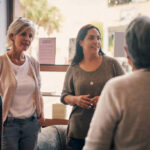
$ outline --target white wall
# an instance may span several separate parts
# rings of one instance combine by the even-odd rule
[[[19,16],[20,18],[20,0],[14,0],[13,5],[13,19],[16,20]]]
[[[5,45],[6,33],[7,23],[7,19],[6,4],[6,0],[0,0],[0,15],[1,13],[0,22],[0,54],[3,54],[5,51]]]

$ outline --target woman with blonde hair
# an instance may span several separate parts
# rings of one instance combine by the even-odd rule
[[[7,45],[8,51],[4,54],[0,56],[0,92],[2,97],[3,109],[3,121],[2,150],[34,150],[36,147],[37,139],[40,128],[40,124],[44,121],[43,106],[42,97],[40,91],[40,84],[39,63],[35,59],[24,54],[24,52],[28,49],[32,42],[34,37],[35,31],[33,22],[25,18],[20,17],[16,20],[10,24],[7,33]]]

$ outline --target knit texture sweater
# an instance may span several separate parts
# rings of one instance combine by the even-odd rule
[[[104,89],[98,102],[97,107],[92,120],[86,141],[85,145],[84,150],[150,150],[150,92],[150,71],[142,70],[142,69],[132,73],[122,76],[116,78],[109,81],[104,88]]]
[[[121,67],[120,65],[114,58],[106,56],[103,56],[103,60],[101,65],[95,71],[89,72],[82,70],[79,65],[72,65],[68,70],[65,78],[64,85],[61,97],[61,101],[65,104],[64,99],[65,96],[70,94],[73,95],[77,96],[81,95],[85,95],[89,94],[91,98],[95,96],[99,96],[106,82],[110,79],[116,76],[124,74],[124,72]],[[73,105],[73,109],[70,116],[68,128],[68,134],[67,132],[68,140],[69,142],[69,138],[72,137],[80,139],[84,139],[86,137],[92,117],[94,112],[94,108],[88,109],[84,109],[75,105],[74,107]]]

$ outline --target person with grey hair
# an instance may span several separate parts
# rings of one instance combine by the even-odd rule
[[[2,142],[2,150],[32,150],[36,149],[36,145],[37,141],[38,133],[40,129],[40,125],[44,120],[43,106],[43,102],[42,97],[40,91],[40,80],[39,63],[35,59],[24,54],[24,53],[30,46],[34,36],[35,30],[33,22],[25,18],[20,17],[16,20],[10,24],[7,33],[7,47],[8,51],[4,54],[0,56],[0,93],[2,97],[3,109],[2,117],[3,121]]]
[[[150,118],[149,120],[150,112],[150,18],[145,16],[141,16],[134,19],[128,26],[126,30],[126,44],[125,49],[127,56],[128,61],[132,68],[133,72],[120,77],[115,78],[108,81],[103,90],[99,101],[98,102],[96,110],[89,129],[88,135],[86,138],[86,142],[85,146],[82,150],[150,150],[150,134],[149,130],[150,126]]]

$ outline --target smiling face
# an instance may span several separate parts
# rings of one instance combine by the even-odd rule
[[[24,51],[28,49],[31,44],[31,43],[33,39],[33,30],[30,28],[24,28],[22,31],[15,35],[11,35],[11,37],[10,37],[13,42],[13,48],[16,50],[22,52],[20,51]]]
[[[92,29],[89,29],[84,39],[85,40],[80,41],[80,46],[82,47],[84,55],[86,53],[94,54],[98,54],[99,50],[101,47],[100,35],[98,31],[94,28],[90,28]]]

